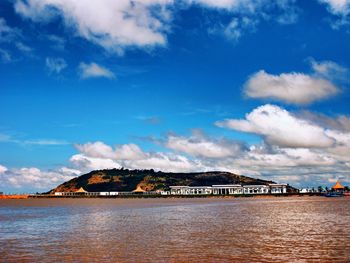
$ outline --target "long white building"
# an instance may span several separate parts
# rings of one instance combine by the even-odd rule
[[[287,193],[287,184],[279,184],[257,185],[243,185],[235,184],[233,185],[223,185],[201,186],[170,186],[170,195],[225,195],[258,194],[283,194]]]

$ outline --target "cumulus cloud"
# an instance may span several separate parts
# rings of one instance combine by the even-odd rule
[[[296,114],[292,114],[286,110],[274,105],[264,105],[257,108],[247,115],[244,120],[230,119],[217,122],[217,126],[255,134],[263,138],[263,145],[253,145],[236,158],[230,158],[227,160],[220,159],[217,164],[221,167],[233,167],[238,170],[244,171],[248,175],[256,175],[275,180],[291,182],[296,185],[315,184],[326,184],[329,178],[340,178],[340,176],[345,180],[350,180],[350,174],[348,170],[348,166],[350,159],[350,133],[347,126],[348,120],[346,116],[335,117],[333,118],[326,116],[313,113],[304,112]]]
[[[133,169],[152,169],[160,171],[171,172],[185,172],[204,171],[209,169],[203,165],[199,160],[192,160],[184,156],[170,153],[156,152],[158,153],[149,153],[146,158],[138,160],[125,162],[125,167],[129,167]]]
[[[194,132],[191,137],[186,137],[173,135],[169,135],[165,144],[166,147],[175,151],[184,153],[188,154],[192,156],[210,158],[222,158],[235,156],[239,154],[242,150],[242,144],[240,143],[225,139],[216,140],[208,138],[199,132]]]
[[[258,166],[261,171],[267,169],[276,168],[280,168],[304,166],[326,166],[333,165],[337,163],[336,159],[329,154],[325,154],[324,152],[320,151],[315,151],[314,149],[300,148],[287,148],[273,147],[273,149],[265,150],[261,151],[261,146],[252,146],[242,158],[239,158],[235,161],[236,165],[247,166]],[[260,168],[265,167],[262,169]]]
[[[341,176],[345,180],[350,180],[350,174],[348,170],[350,166],[350,134],[335,130],[327,130],[326,135],[335,140],[334,144],[326,148],[320,148],[306,147],[304,142],[301,147],[287,147],[283,145],[260,144],[239,149],[239,154],[235,153],[236,147],[226,143],[231,141],[226,139],[222,140],[207,137],[197,132],[188,137],[171,135],[164,141],[174,152],[145,152],[135,144],[128,144],[112,147],[102,142],[94,142],[76,145],[78,152],[70,158],[71,167],[63,167],[50,171],[43,171],[37,168],[31,168],[9,169],[0,165],[0,183],[18,189],[27,189],[48,190],[59,184],[75,176],[94,170],[117,168],[125,167],[131,169],[151,169],[168,172],[193,172],[218,170],[231,172],[281,182],[291,183],[295,186],[309,184],[327,184],[328,180]],[[308,130],[298,134],[302,137],[307,131],[317,132],[312,126]],[[273,132],[284,133],[286,129],[278,130],[272,126]],[[289,125],[290,119],[286,122],[280,122],[280,126]],[[186,157],[176,152],[186,153]],[[298,126],[292,126],[297,131]]]
[[[334,145],[334,139],[327,135],[326,130],[321,127],[302,119],[297,118],[284,109],[274,105],[267,104],[254,109],[251,113],[247,114],[245,120],[230,119],[217,122],[216,125],[218,126],[245,132],[254,133],[263,136],[268,143],[284,147],[299,148],[297,147],[310,148],[319,148],[330,147]]]
[[[283,24],[294,23],[298,16],[298,10],[295,4],[295,0],[278,0],[274,1],[266,0],[255,1],[251,0],[182,0],[178,1],[170,0],[104,0],[88,2],[77,0],[16,0],[15,9],[17,13],[36,22],[48,22],[57,17],[61,17],[67,27],[74,29],[79,36],[100,46],[109,51],[123,54],[124,50],[131,47],[148,48],[159,46],[165,46],[167,42],[167,35],[170,31],[173,13],[177,11],[179,6],[183,8],[194,5],[223,12],[232,16],[231,22],[222,26],[224,34],[232,40],[237,40],[245,30],[251,30],[251,25],[257,24],[262,20],[273,20]],[[244,17],[237,20],[238,15]]]
[[[93,63],[87,64],[82,62],[79,66],[80,74],[81,78],[85,79],[88,78],[97,78],[102,77],[111,79],[115,78],[115,76],[113,72],[112,72],[108,69],[95,63]]]
[[[144,152],[140,147],[135,144],[126,144],[115,147],[115,149],[101,142],[96,142],[79,145],[76,145],[76,149],[81,153],[73,156],[70,160],[78,169],[83,170],[109,168],[115,168],[124,167],[132,169],[152,169],[166,171],[194,171],[198,168],[203,169],[199,161],[193,161],[184,156],[171,153],[157,152]]]
[[[122,167],[119,163],[114,160],[107,158],[92,157],[84,155],[85,154],[76,154],[71,157],[70,160],[74,167],[80,171],[84,172],[88,172],[93,170],[108,169],[116,168],[120,168]]]
[[[301,105],[307,104],[333,96],[339,92],[339,90],[336,86],[326,79],[312,76],[301,73],[283,73],[279,75],[275,75],[269,74],[262,70],[261,70],[250,77],[244,86],[244,92],[246,96],[253,98],[278,100],[283,102]]]
[[[78,151],[87,156],[95,158],[106,158],[116,160],[135,160],[144,158],[145,156],[144,152],[135,144],[124,144],[118,146],[114,149],[110,146],[102,142],[98,141],[97,142],[82,144],[76,144],[75,146]]]
[[[47,67],[50,73],[53,73],[58,74],[64,69],[68,66],[67,65],[66,61],[62,58],[53,58],[47,57],[45,61]]]
[[[0,184],[13,191],[17,191],[22,189],[26,189],[27,191],[48,190],[58,185],[59,184],[71,179],[78,175],[74,171],[67,169],[66,170],[62,168],[58,171],[43,171],[37,168],[33,167],[25,168],[16,169],[16,168],[11,169],[7,169],[0,173]]]
[[[122,52],[125,47],[132,46],[145,47],[143,46],[163,45],[167,42],[164,33],[166,27],[165,23],[169,18],[166,9],[167,5],[173,2],[170,0],[121,0],[117,1],[105,0],[96,1],[88,3],[84,1],[76,0],[16,0],[15,7],[16,12],[35,21],[48,21],[57,16],[61,16],[66,25],[75,29],[80,36],[105,48],[105,49],[117,52]],[[158,9],[156,13],[154,9]]]

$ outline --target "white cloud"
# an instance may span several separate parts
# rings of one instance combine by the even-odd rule
[[[81,78],[85,79],[88,78],[94,78],[103,77],[111,79],[115,78],[115,77],[114,73],[110,71],[110,70],[95,63],[93,63],[87,64],[82,62],[79,66],[80,74]]]
[[[271,105],[265,105],[257,108],[247,115],[245,120],[241,120],[231,119],[217,122],[216,125],[218,126],[245,132],[254,133],[263,136],[267,142],[273,145],[277,145],[283,147],[289,147],[296,148],[300,147],[305,148],[321,148],[333,146],[335,142],[334,139],[327,135],[326,130],[321,127],[302,119],[300,119],[294,116],[287,111],[277,106]]]
[[[349,69],[336,63],[332,61],[317,61],[313,59],[310,59],[310,63],[312,68],[314,71],[316,76],[322,77],[327,79],[345,81],[349,81]]]
[[[0,174],[2,174],[6,172],[8,170],[5,166],[1,165],[0,166]]]
[[[276,168],[306,166],[325,166],[334,165],[338,162],[332,156],[323,152],[318,152],[314,150],[305,148],[283,148],[275,147],[273,151],[269,152],[265,152],[257,151],[254,146],[253,146],[244,158],[236,160],[236,164],[251,166],[255,166],[264,167],[264,169],[273,167]]]
[[[48,22],[58,16],[62,18],[66,27],[73,28],[78,36],[96,44],[111,52],[122,54],[126,48],[134,47],[141,48],[152,48],[156,46],[165,46],[167,42],[167,35],[170,31],[173,14],[179,9],[194,5],[209,9],[214,9],[232,16],[231,23],[222,26],[224,34],[235,41],[242,35],[243,31],[251,30],[251,25],[257,24],[262,20],[267,21],[272,20],[282,24],[294,23],[297,19],[299,13],[294,0],[261,0],[257,1],[251,0],[181,0],[177,1],[171,0],[103,0],[97,1],[65,0],[16,0],[15,9],[17,13],[36,22]]]
[[[299,10],[296,6],[294,0],[278,0],[274,1],[264,0],[255,1],[251,0],[224,0],[220,1],[206,0],[189,0],[188,2],[200,5],[209,8],[214,8],[218,10],[223,10],[227,13],[232,15],[232,18],[229,23],[222,23],[218,18],[218,22],[210,27],[208,31],[211,34],[216,34],[225,36],[230,41],[237,42],[242,36],[248,32],[253,32],[257,29],[258,25],[261,21],[274,21],[280,24],[291,24],[297,22]]]
[[[165,146],[170,149],[174,150],[178,152],[182,152],[190,155],[198,157],[215,158],[222,158],[235,156],[239,154],[242,149],[242,145],[236,142],[225,139],[218,140],[210,139],[198,132],[194,132],[191,137],[186,137],[171,135],[168,136]]]
[[[309,111],[303,111],[297,114],[301,117],[299,118],[305,119],[325,128],[329,129],[333,129],[345,132],[350,132],[350,117],[345,115],[336,116],[330,117],[320,113],[317,113]]]
[[[115,158],[115,153],[111,147],[103,143],[104,142],[96,141],[98,142],[90,143],[91,142],[84,144],[75,144],[75,148],[80,152],[87,156],[95,158]]]
[[[323,78],[315,77],[301,73],[283,73],[279,75],[271,75],[262,70],[261,70],[250,77],[244,86],[244,92],[249,98],[272,99],[294,104],[307,104],[330,97],[338,93],[339,89],[329,81]]]
[[[77,155],[73,155],[70,159],[70,162],[80,171],[85,172],[89,172],[93,170],[109,169],[116,168],[120,168],[122,167],[119,163],[114,160],[106,158],[90,157],[83,154],[75,154]]]
[[[145,46],[163,45],[167,42],[164,33],[166,26],[165,22],[169,19],[166,9],[167,5],[173,2],[170,0],[120,0],[116,1],[112,0],[104,0],[87,2],[79,0],[17,0],[15,6],[16,12],[35,21],[48,21],[54,17],[61,16],[67,26],[74,28],[80,36],[103,47],[108,50],[122,52],[125,47],[132,46],[144,47]],[[158,8],[157,12],[154,12],[153,8]]]
[[[319,0],[320,3],[323,3],[327,5],[329,11],[334,14],[337,15],[346,15],[349,13],[350,9],[350,0]]]
[[[224,31],[223,31],[225,36],[230,40],[234,41],[238,41],[240,39],[244,32],[248,31],[252,31],[256,28],[257,21],[252,19],[248,17],[243,17],[240,19],[236,18],[232,19],[230,23],[225,27]]]
[[[294,13],[295,9],[294,5],[295,1],[293,0],[274,0],[276,1],[262,0],[257,1],[255,0],[186,0],[188,3],[197,4],[204,6],[208,8],[224,9],[233,13],[254,14],[259,14],[265,15],[264,12],[270,9],[277,9],[285,11],[290,13]]]
[[[111,146],[102,143],[104,142],[97,141],[97,142],[82,144],[76,144],[75,146],[78,151],[86,156],[96,158],[106,158],[116,160],[134,160],[141,159],[145,157],[145,153],[135,144],[125,144],[117,146],[114,150]]]
[[[166,171],[192,171],[205,169],[197,159],[197,161],[193,161],[184,156],[172,153],[156,152],[144,152],[136,144],[126,144],[117,146],[115,149],[101,142],[97,142],[93,143],[89,143],[80,145],[76,145],[76,149],[81,152],[71,158],[71,162],[80,170],[99,169],[124,167],[132,169],[150,169]]]
[[[7,187],[6,188],[14,190],[15,189],[25,189],[31,191],[42,190],[48,190],[66,181],[71,179],[77,175],[69,170],[62,169],[59,171],[43,171],[39,169],[34,167],[29,167],[31,168],[9,169],[5,170],[4,172],[0,173],[0,184]]]
[[[146,155],[140,148],[140,147],[135,144],[125,144],[123,145],[117,146],[115,152],[117,159],[122,160],[138,160],[142,159],[146,157]]]
[[[333,20],[331,25],[334,29],[338,29],[343,26],[348,26],[349,24],[350,4],[350,0],[317,0],[321,3],[326,5],[328,11],[332,14],[337,18],[334,22]]]
[[[157,171],[172,172],[185,172],[204,171],[208,169],[198,160],[193,161],[186,157],[176,154],[159,152],[157,153],[148,154],[146,158],[138,160],[130,161],[125,162],[124,167],[129,167],[133,169],[153,169]]]
[[[53,58],[47,57],[45,61],[46,65],[46,66],[50,72],[50,73],[54,73],[58,74],[64,69],[68,66],[67,65],[66,61],[62,58]]]

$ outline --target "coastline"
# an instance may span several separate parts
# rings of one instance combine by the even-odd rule
[[[249,195],[245,194],[239,195],[144,195],[140,194],[130,195],[103,196],[88,196],[84,195],[78,196],[67,196],[45,195],[36,194],[34,195],[29,194],[9,195],[0,195],[0,199],[180,199],[189,198],[187,199],[197,198],[206,199],[204,198],[213,199],[220,199],[225,198],[225,199],[248,198],[279,198],[302,197],[323,196],[323,193],[289,193],[287,194],[253,194]],[[342,197],[350,197],[349,195],[345,195]]]
[[[28,194],[22,194],[20,195],[0,195],[0,199],[26,199],[30,197],[30,195]]]
[[[83,199],[124,199],[168,199],[199,198],[226,198],[230,199],[239,198],[273,198],[294,197],[317,196],[322,196],[322,193],[307,193],[303,194],[297,193],[290,193],[288,194],[254,194],[246,195],[248,194],[236,195],[144,195],[140,194],[130,195],[103,196],[90,196],[86,195],[76,196],[67,196],[45,195],[28,195],[27,199],[28,198],[38,198],[59,199],[74,199],[78,198]]]

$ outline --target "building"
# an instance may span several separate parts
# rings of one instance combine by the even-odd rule
[[[212,188],[212,193],[215,195],[228,195],[239,194],[243,194],[243,190],[241,185],[213,185]]]
[[[208,195],[212,193],[212,187],[204,186],[193,187],[189,186],[170,186],[170,194],[173,195],[204,195],[202,194]]]
[[[223,185],[201,186],[170,186],[170,195],[234,195],[249,194],[247,195],[256,194],[283,194],[287,193],[287,184],[279,184],[257,185],[244,185],[244,186],[237,184],[232,185]]]
[[[285,184],[269,184],[270,188],[271,194],[282,194],[287,193],[287,185]]]

